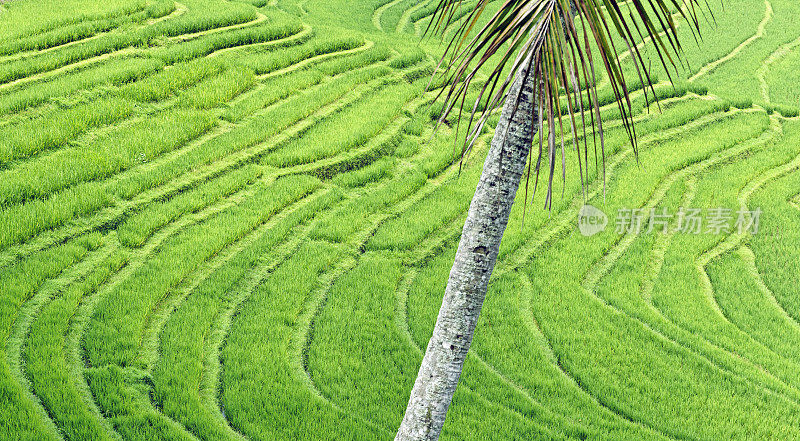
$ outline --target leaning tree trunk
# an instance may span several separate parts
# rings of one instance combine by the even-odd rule
[[[486,158],[482,174],[472,201],[432,337],[429,342],[401,425],[396,436],[395,441],[422,440],[437,440],[458,382],[488,287],[488,283],[496,262],[502,237],[508,223],[510,211],[524,172],[539,114],[534,114],[533,90],[522,70],[517,75],[505,100],[504,107]],[[514,112],[515,100],[522,86],[518,107]]]

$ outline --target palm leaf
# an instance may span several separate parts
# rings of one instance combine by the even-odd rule
[[[587,124],[594,143],[595,167],[603,166],[603,180],[605,186],[605,144],[598,92],[597,69],[602,69],[621,115],[622,123],[638,161],[638,147],[629,87],[620,58],[621,50],[630,54],[635,73],[642,86],[647,104],[656,97],[648,66],[635,41],[649,39],[660,63],[671,81],[682,53],[674,13],[689,24],[696,41],[701,27],[698,15],[700,0],[504,0],[501,7],[481,28],[477,25],[491,0],[478,0],[477,5],[458,23],[453,19],[464,0],[440,0],[426,33],[433,30],[442,34],[454,27],[454,32],[436,69],[436,75],[444,76],[448,86],[439,91],[436,99],[444,99],[444,111],[439,119],[440,124],[457,109],[461,117],[470,85],[485,67],[488,74],[470,114],[462,157],[468,154],[494,108],[498,107],[515,75],[522,74],[534,84],[534,101],[537,105],[540,143],[536,165],[531,160],[526,180],[535,179],[533,194],[537,189],[542,159],[546,154],[549,166],[545,207],[551,207],[556,151],[560,149],[562,181],[566,182],[565,143],[565,124],[576,150],[581,183],[588,179],[589,144],[587,138]],[[613,36],[624,42],[624,47],[617,49]],[[543,144],[545,126],[547,130],[547,149]],[[487,104],[482,112],[478,111],[481,101]],[[556,133],[560,133],[560,147],[556,145]]]

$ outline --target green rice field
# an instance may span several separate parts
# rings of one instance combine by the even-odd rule
[[[439,0],[14,0],[0,4],[0,440],[392,440],[400,422],[440,305],[466,214],[499,113],[495,111],[472,153],[461,163],[457,115],[433,131],[443,107],[431,76],[452,30],[422,38]],[[441,436],[447,440],[800,440],[800,1],[790,0],[713,0],[699,45],[686,24],[678,25],[686,55],[673,86],[653,62],[657,106],[639,90],[632,93],[639,147],[637,162],[609,88],[598,77],[605,131],[605,168],[590,166],[584,188],[574,155],[566,151],[566,181],[555,180],[552,210],[541,210],[545,195],[519,192],[471,349]],[[730,227],[679,233],[677,215],[650,233],[646,215],[640,235],[614,223],[625,210],[679,212],[681,207],[730,210]],[[606,230],[584,237],[575,221],[585,202],[609,216]],[[758,230],[734,228],[738,213],[760,211]]]

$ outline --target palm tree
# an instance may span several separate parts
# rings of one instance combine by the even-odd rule
[[[505,0],[497,13],[471,36],[478,20],[491,0],[480,0],[458,26],[439,65],[447,85],[440,93],[446,106],[440,122],[457,109],[461,115],[470,84],[485,66],[491,71],[471,112],[463,154],[468,154],[489,116],[489,111],[478,114],[479,103],[484,99],[488,109],[494,109],[503,100],[503,107],[468,214],[435,327],[420,368],[396,440],[438,440],[468,352],[515,196],[524,174],[527,183],[533,170],[535,194],[541,168],[545,165],[548,178],[544,208],[551,207],[556,158],[556,134],[560,133],[562,177],[565,181],[564,148],[565,121],[575,145],[582,184],[588,176],[588,148],[586,129],[599,136],[601,153],[604,149],[596,64],[604,72],[632,146],[636,153],[636,136],[633,124],[630,92],[613,36],[622,41],[633,62],[628,65],[638,78],[648,99],[648,88],[654,94],[647,65],[635,42],[634,31],[641,40],[649,39],[660,62],[670,76],[682,51],[673,14],[678,14],[690,25],[693,35],[699,30],[698,0]],[[455,11],[462,6],[462,0],[440,0],[429,29],[444,31],[454,24]],[[536,132],[540,134],[538,155],[535,166],[529,156]],[[578,128],[583,130],[583,153],[579,141]],[[547,127],[546,146],[543,139]]]

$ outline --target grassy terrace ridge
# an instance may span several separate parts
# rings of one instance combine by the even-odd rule
[[[442,108],[427,85],[442,49],[438,38],[422,39],[437,0],[110,0],[0,0],[0,440],[392,440],[434,325],[462,226],[498,116],[493,116],[471,155],[460,164],[454,118],[433,132]],[[441,438],[448,440],[800,440],[800,88],[800,7],[795,0],[726,0],[698,48],[686,23],[680,24],[687,63],[671,86],[657,68],[659,106],[647,104],[640,89],[631,96],[640,144],[638,165],[614,105],[603,105],[606,169],[589,166],[584,198],[575,157],[566,158],[567,179],[555,185],[552,211],[542,211],[543,195],[515,204],[474,341]],[[696,235],[675,233],[676,218],[665,235],[616,232],[614,216],[623,209],[678,211],[680,207],[762,210],[758,234],[740,234],[735,228]],[[610,215],[607,230],[588,238],[581,235],[574,222],[585,201]],[[600,100],[610,104],[611,90],[601,85]],[[459,20],[474,1],[454,13]]]

